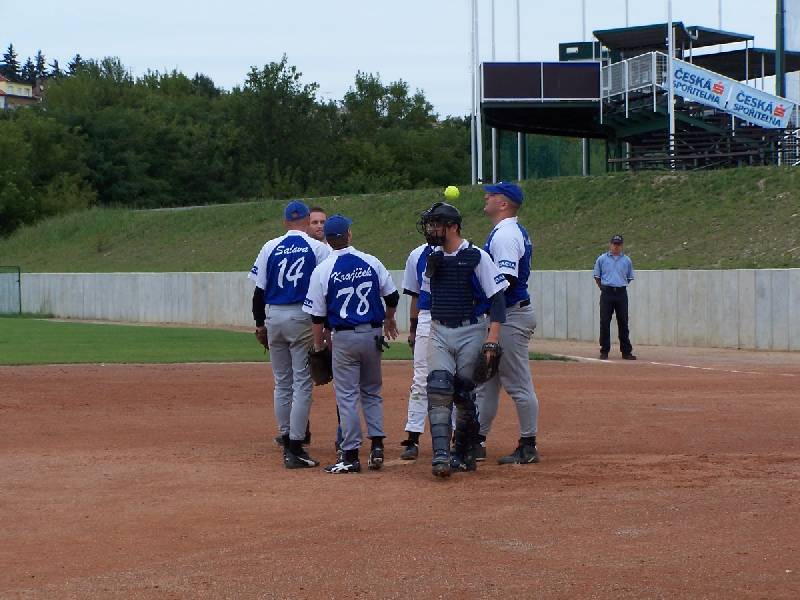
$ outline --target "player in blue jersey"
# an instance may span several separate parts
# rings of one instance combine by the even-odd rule
[[[517,184],[501,182],[494,185],[485,186],[485,212],[493,226],[484,248],[510,284],[505,291],[506,319],[500,328],[500,344],[503,350],[497,375],[479,387],[477,393],[479,412],[481,446],[476,451],[478,461],[486,457],[485,441],[497,412],[501,385],[514,401],[519,422],[520,436],[517,448],[510,454],[499,459],[499,464],[526,464],[539,462],[536,438],[538,423],[539,404],[533,385],[529,363],[529,345],[536,323],[528,288],[533,247],[527,232],[516,217],[523,200],[523,192]]]
[[[359,450],[362,442],[361,422],[358,409],[360,404],[367,426],[367,435],[372,440],[368,464],[369,469],[380,469],[384,459],[383,440],[385,436],[383,425],[381,355],[384,336],[394,339],[398,335],[395,314],[400,295],[389,273],[379,260],[352,247],[351,220],[341,215],[332,215],[324,225],[325,236],[332,254],[314,269],[303,309],[312,316],[313,341],[316,351],[324,347],[323,324],[327,321],[332,331],[333,378],[343,437],[341,445],[343,457],[325,468],[325,472],[337,474],[360,472]]]
[[[400,457],[404,460],[415,460],[419,453],[419,438],[424,429],[428,408],[426,387],[428,370],[427,357],[431,318],[430,311],[430,293],[421,291],[422,279],[428,257],[434,249],[427,242],[414,249],[407,258],[403,281],[403,293],[411,297],[410,310],[410,327],[408,342],[413,351],[413,377],[408,402],[408,415],[405,430],[408,438],[401,443],[405,448]]]
[[[252,307],[253,316],[256,323],[256,335],[260,341],[268,343],[274,380],[274,411],[284,451],[284,466],[291,469],[313,467],[320,464],[310,457],[302,445],[306,437],[312,396],[312,383],[308,367],[308,350],[312,344],[311,319],[302,309],[312,272],[329,254],[329,247],[306,235],[309,224],[309,209],[303,202],[291,201],[284,211],[286,233],[267,242],[262,248],[248,276],[255,284]]]

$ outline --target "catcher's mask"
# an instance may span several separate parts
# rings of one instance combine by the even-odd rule
[[[444,244],[446,235],[444,228],[450,225],[455,224],[459,226],[459,232],[462,219],[460,212],[453,206],[443,202],[436,202],[428,209],[421,213],[417,226],[418,231],[423,234],[428,244],[432,246],[440,246]]]

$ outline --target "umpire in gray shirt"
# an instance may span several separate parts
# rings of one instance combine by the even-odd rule
[[[634,272],[631,259],[623,253],[623,246],[624,240],[622,235],[616,234],[610,240],[609,251],[600,255],[595,262],[593,273],[596,284],[601,291],[600,304],[600,359],[607,360],[610,349],[610,324],[612,315],[616,313],[618,328],[618,334],[622,358],[628,360],[636,360],[629,336],[627,287],[634,278]]]

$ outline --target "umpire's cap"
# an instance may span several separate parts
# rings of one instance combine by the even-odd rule
[[[439,222],[461,224],[462,222],[462,218],[460,212],[452,205],[442,202],[436,202],[429,209],[422,214],[422,220],[425,222],[430,222],[434,221]]]

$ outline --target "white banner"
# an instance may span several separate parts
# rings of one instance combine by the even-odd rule
[[[708,70],[697,67],[687,62],[675,59],[673,65],[673,80],[675,93],[687,99],[719,109],[725,110],[725,106],[731,90],[738,83],[733,80]]]
[[[692,101],[728,112],[752,124],[767,128],[787,128],[793,107],[792,103],[781,98],[681,60],[675,59],[673,64],[674,93]]]
[[[788,126],[793,107],[792,103],[782,98],[764,92],[738,82],[731,91],[727,104],[726,110],[732,114],[755,125],[767,128],[784,128]]]

